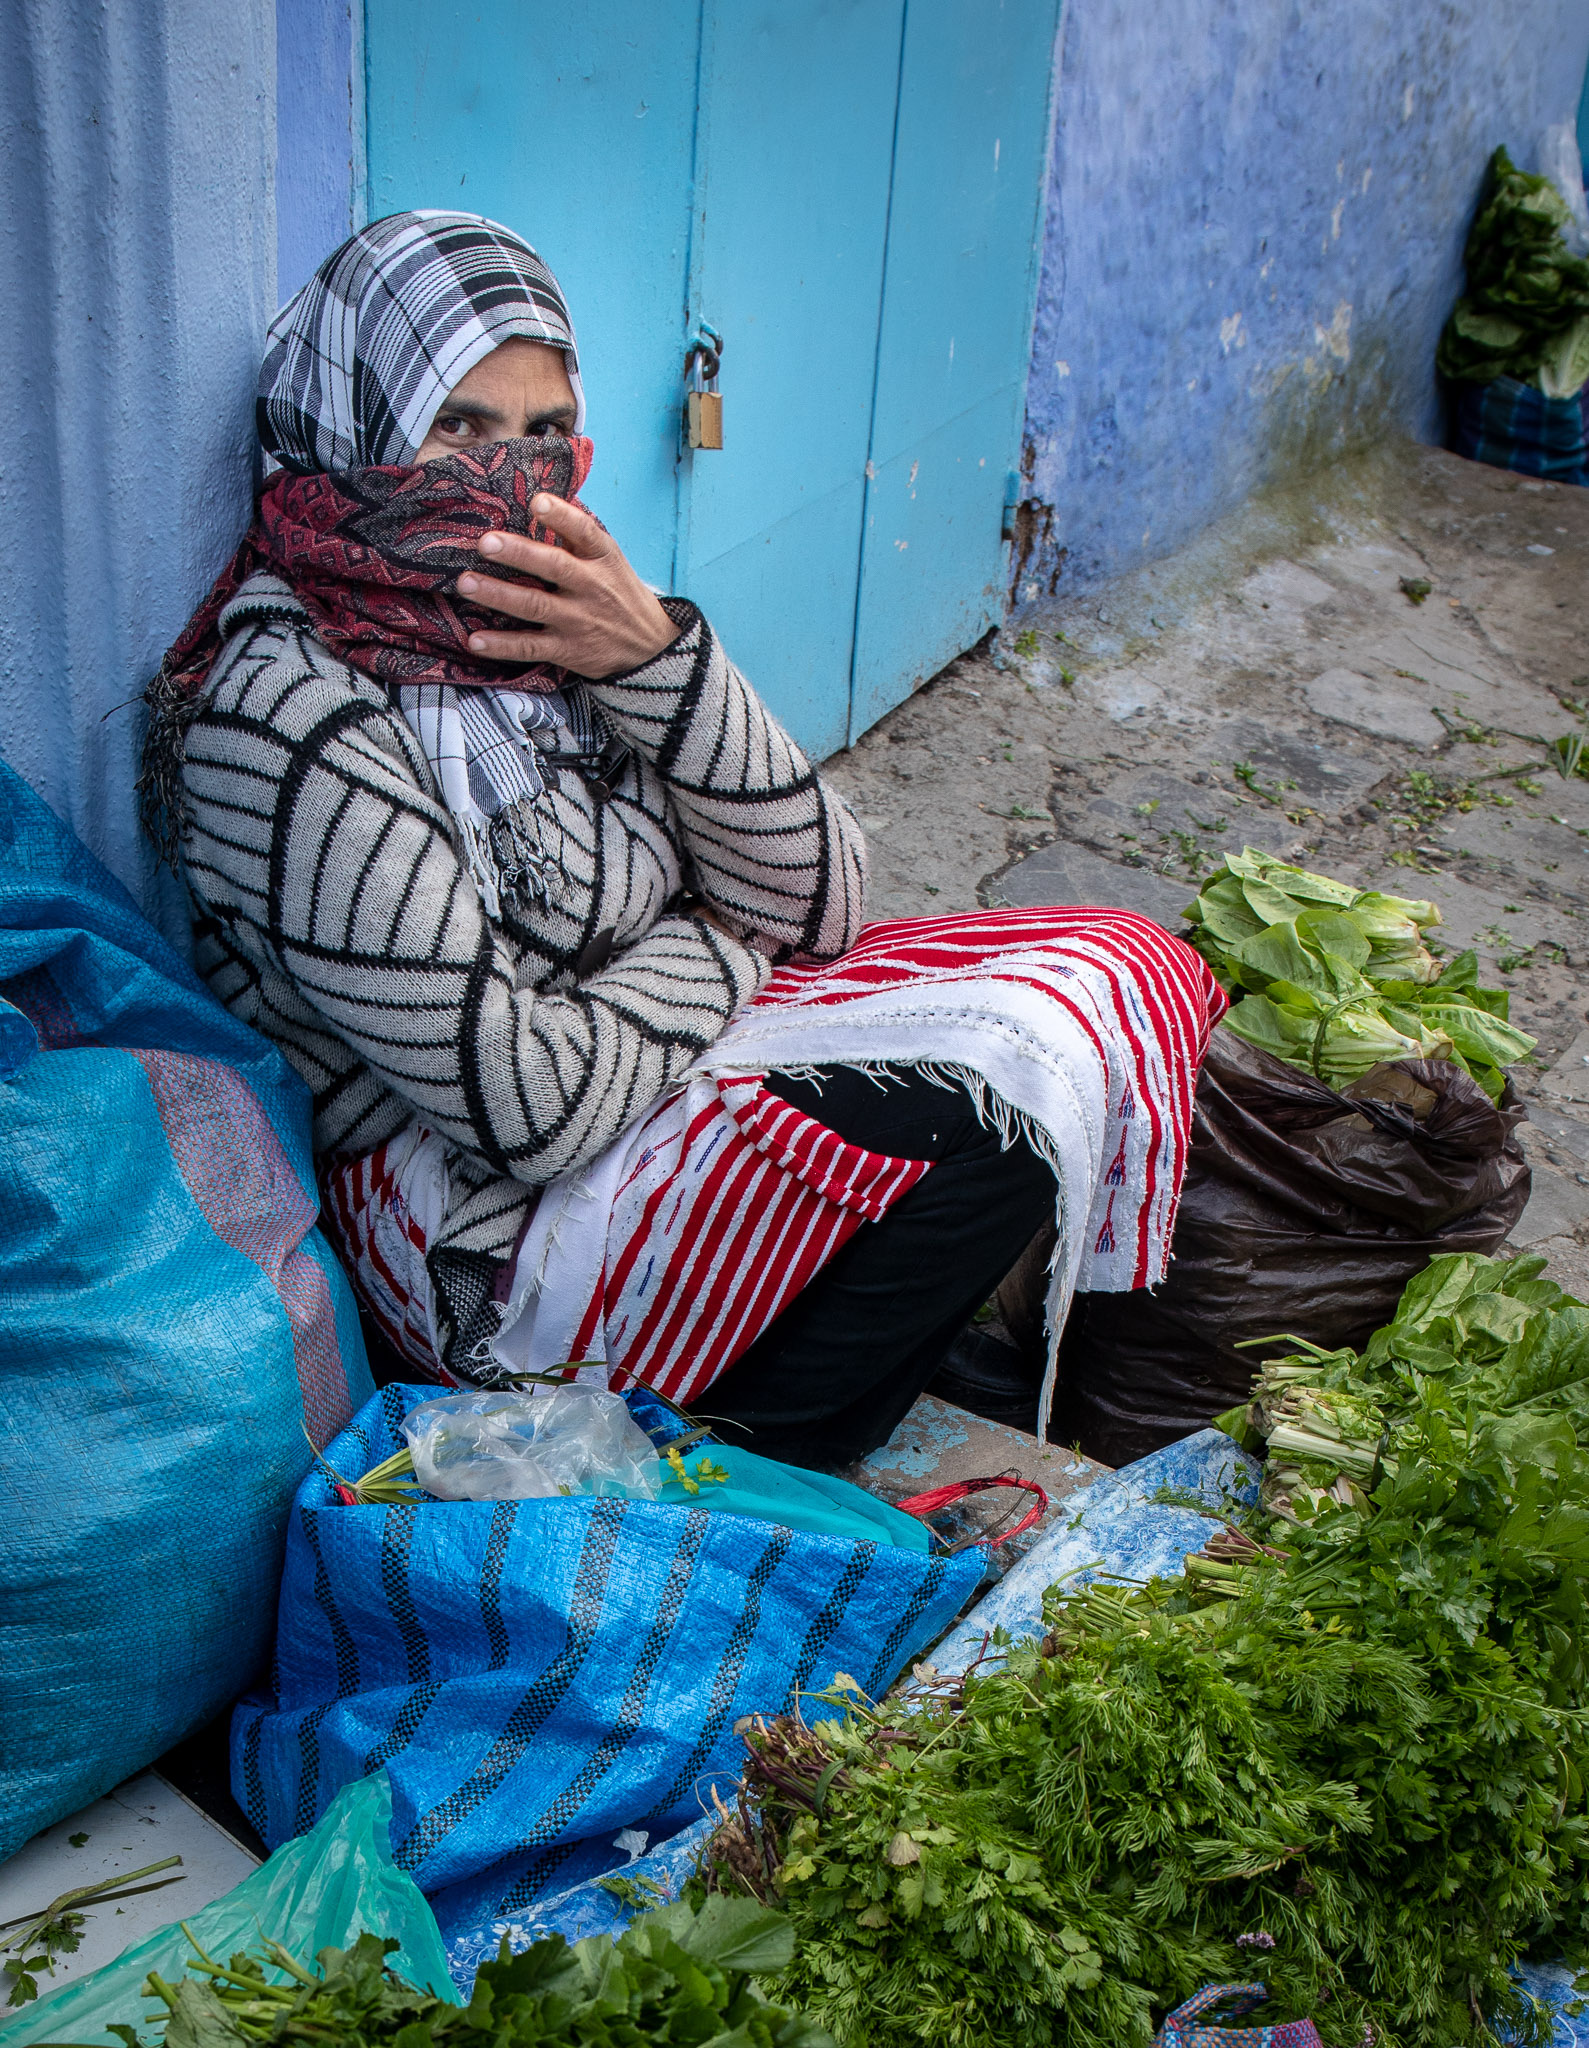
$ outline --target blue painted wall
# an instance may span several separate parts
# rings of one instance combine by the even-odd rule
[[[0,379],[0,752],[185,944],[185,921],[170,890],[162,892],[136,824],[133,788],[142,708],[129,706],[235,543],[248,515],[253,462],[252,391],[265,322],[274,304],[274,14],[267,0],[11,0],[0,79],[0,301],[7,309],[6,375]]]
[[[282,304],[297,291],[323,260],[363,219],[364,165],[364,0],[275,0],[277,137],[275,189],[277,230],[276,291]]]
[[[1164,553],[1271,479],[1391,432],[1442,439],[1431,359],[1439,330],[1461,285],[1460,253],[1488,153],[1502,141],[1529,167],[1545,127],[1575,118],[1589,51],[1586,0],[1540,0],[1521,13],[1486,0],[1431,0],[1391,7],[1378,0],[1187,0],[1171,9],[1130,0],[1068,0],[1062,38],[1049,204],[1027,406],[1026,497],[1016,595],[1025,601],[1122,571]]]

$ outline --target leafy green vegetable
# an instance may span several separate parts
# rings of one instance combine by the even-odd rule
[[[1539,1458],[1549,1457],[1562,1421],[1589,1440],[1589,1310],[1541,1275],[1546,1261],[1536,1257],[1504,1261],[1466,1254],[1439,1257],[1409,1284],[1392,1322],[1376,1332],[1361,1356],[1349,1350],[1323,1352],[1300,1341],[1264,1366],[1243,1419],[1269,1448],[1263,1495],[1269,1511],[1290,1520],[1309,1517],[1323,1504],[1348,1499],[1333,1484],[1342,1474],[1357,1482],[1377,1469],[1395,1471],[1435,1431],[1455,1425],[1517,1453],[1529,1437]]]
[[[1572,218],[1563,198],[1547,178],[1520,173],[1502,147],[1491,158],[1485,194],[1464,248],[1468,287],[1449,318],[1436,354],[1439,373],[1453,381],[1486,382],[1505,375],[1536,383],[1551,397],[1571,397],[1589,376],[1589,259],[1572,256],[1561,233]]]
[[[1409,1036],[1389,1022],[1379,1007],[1368,1001],[1348,1007],[1320,1006],[1293,989],[1294,1001],[1279,1001],[1260,995],[1247,996],[1227,1016],[1226,1028],[1272,1056],[1316,1073],[1333,1086],[1349,1085],[1380,1064],[1414,1058],[1449,1058],[1452,1047],[1445,1037]]]
[[[1237,1938],[1243,1930],[1297,1931],[1264,1965],[1281,2012],[1301,2010],[1336,1973],[1310,1929],[1317,1910],[1309,1856],[1320,1846],[1368,1829],[1368,1814],[1352,1788],[1296,1768],[1273,1726],[1255,1712],[1241,1671],[1210,1652],[1204,1629],[1114,1594],[1097,1593],[1053,1604],[1046,1643],[1014,1650],[1004,1668],[932,1701],[852,1711],[809,1727],[793,1716],[759,1724],[750,1737],[746,1799],[711,1844],[710,1882],[782,1901],[797,1931],[797,1954],[778,1986],[857,2048],[993,2048],[994,2043],[1065,2043],[1067,2048],[1146,2048],[1157,2015],[1209,1980],[1247,1976]],[[1375,1665],[1387,1685],[1400,1673]]]
[[[708,1849],[708,1883],[784,1903],[795,1929],[796,1954],[773,1988],[801,2003],[849,2048],[989,2048],[1012,2041],[1062,2048],[1145,2048],[1154,2022],[1199,1982],[1255,1975],[1249,1951],[1261,1946],[1273,2020],[1310,2014],[1328,2048],[1491,2048],[1498,2038],[1543,2048],[1552,2024],[1511,1973],[1526,1953],[1589,1964],[1589,1615],[1589,1469],[1577,1433],[1589,1427],[1589,1311],[1540,1277],[1543,1260],[1437,1259],[1359,1357],[1298,1346],[1266,1369],[1251,1415],[1292,1487],[1257,1534],[1228,1527],[1189,1562],[1184,1581],[1047,1597],[1045,1637],[934,1696],[871,1706],[830,1694],[834,1719],[756,1724],[739,1807]]]
[[[68,1890],[40,1910],[0,1924],[0,1976],[9,2006],[20,2006],[39,1997],[39,1973],[54,1974],[56,1961],[79,1950],[86,1919],[85,1910],[154,1891],[185,1880],[181,1877],[158,1878],[157,1873],[181,1864],[182,1856],[174,1854],[155,1863]],[[79,1831],[68,1838],[74,1847],[85,1845],[90,1837]]]
[[[1561,398],[1574,396],[1589,379],[1589,312],[1585,314],[1548,343],[1543,350],[1535,380],[1547,396]]]
[[[1423,942],[1423,931],[1441,921],[1433,902],[1354,889],[1249,848],[1228,856],[1184,914],[1195,927],[1190,938],[1235,1000],[1225,1027],[1267,1052],[1340,1088],[1360,1079],[1377,1065],[1417,1058],[1454,1061],[1498,1100],[1505,1084],[1504,1067],[1530,1052],[1535,1041],[1507,1023],[1505,991],[1478,989],[1476,955],[1464,952],[1442,967]]]
[[[792,1931],[784,1917],[748,1900],[714,1897],[699,1906],[668,1904],[632,1922],[616,1942],[595,1936],[572,1947],[555,1935],[482,1966],[468,2006],[453,2005],[392,1975],[383,1958],[399,1944],[365,1932],[346,1950],[321,1950],[316,1973],[306,1969],[279,1943],[266,1940],[258,1956],[235,1955],[225,1967],[201,1951],[176,1985],[150,1975],[146,1995],[166,2007],[165,2048],[248,2048],[261,2043],[292,2043],[304,2048],[373,2048],[377,2042],[419,2048],[552,2048],[653,2048],[654,2043],[693,2048],[833,2048],[821,2027],[766,2000],[755,1978],[787,1968],[793,1955]],[[133,2027],[113,2027],[129,2048],[146,2048]],[[272,1982],[267,1970],[286,1975],[287,1983]]]

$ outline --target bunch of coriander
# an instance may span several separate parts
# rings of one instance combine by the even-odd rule
[[[753,1730],[740,1807],[711,1844],[710,1883],[785,1905],[797,1934],[794,1960],[776,1985],[853,2048],[989,2048],[1012,2039],[1059,2048],[1145,2048],[1163,2015],[1204,1981],[1264,1976],[1274,2021],[1311,2015],[1327,2048],[1471,2048],[1548,2042],[1551,2023],[1511,1974],[1525,1955],[1589,1966],[1589,1675],[1584,1588],[1589,1582],[1589,1311],[1539,1277],[1539,1261],[1437,1260],[1362,1354],[1289,1361],[1320,1378],[1307,1411],[1288,1406],[1299,1382],[1274,1377],[1260,1403],[1310,1432],[1275,1518],[1218,1537],[1177,1582],[1048,1597],[1046,1636],[940,1694],[867,1707],[833,1695],[831,1720],[781,1719]]]

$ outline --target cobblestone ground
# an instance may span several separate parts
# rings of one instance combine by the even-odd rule
[[[1473,945],[1512,998],[1512,1018],[1540,1042],[1516,1080],[1527,1102],[1534,1195],[1511,1243],[1547,1255],[1553,1278],[1589,1297],[1589,780],[1559,773],[1547,746],[1563,736],[1589,741],[1589,491],[1535,481],[1404,445],[1266,496],[1177,556],[1076,599],[1042,599],[919,691],[827,769],[856,804],[871,838],[876,916],[923,915],[1005,903],[1095,902],[1133,906],[1174,927],[1196,879],[1225,850],[1248,842],[1354,883],[1437,900],[1449,949]]]

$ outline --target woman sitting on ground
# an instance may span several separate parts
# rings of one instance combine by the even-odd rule
[[[865,853],[858,823],[767,711],[693,603],[651,593],[576,495],[590,468],[574,332],[555,280],[525,242],[475,215],[407,212],[370,225],[333,254],[272,325],[256,415],[270,473],[253,528],[153,684],[144,784],[152,825],[180,855],[193,903],[197,962],[223,1001],[277,1042],[310,1084],[327,1221],[369,1310],[419,1375],[468,1382],[582,1358],[697,1404],[772,1456],[837,1469],[887,1440],[979,1304],[1058,1209],[1052,1316],[1075,1287],[1140,1287],[1162,1276],[1198,1064],[1221,997],[1197,955],[1140,918],[1104,911],[1023,911],[863,928]]]

